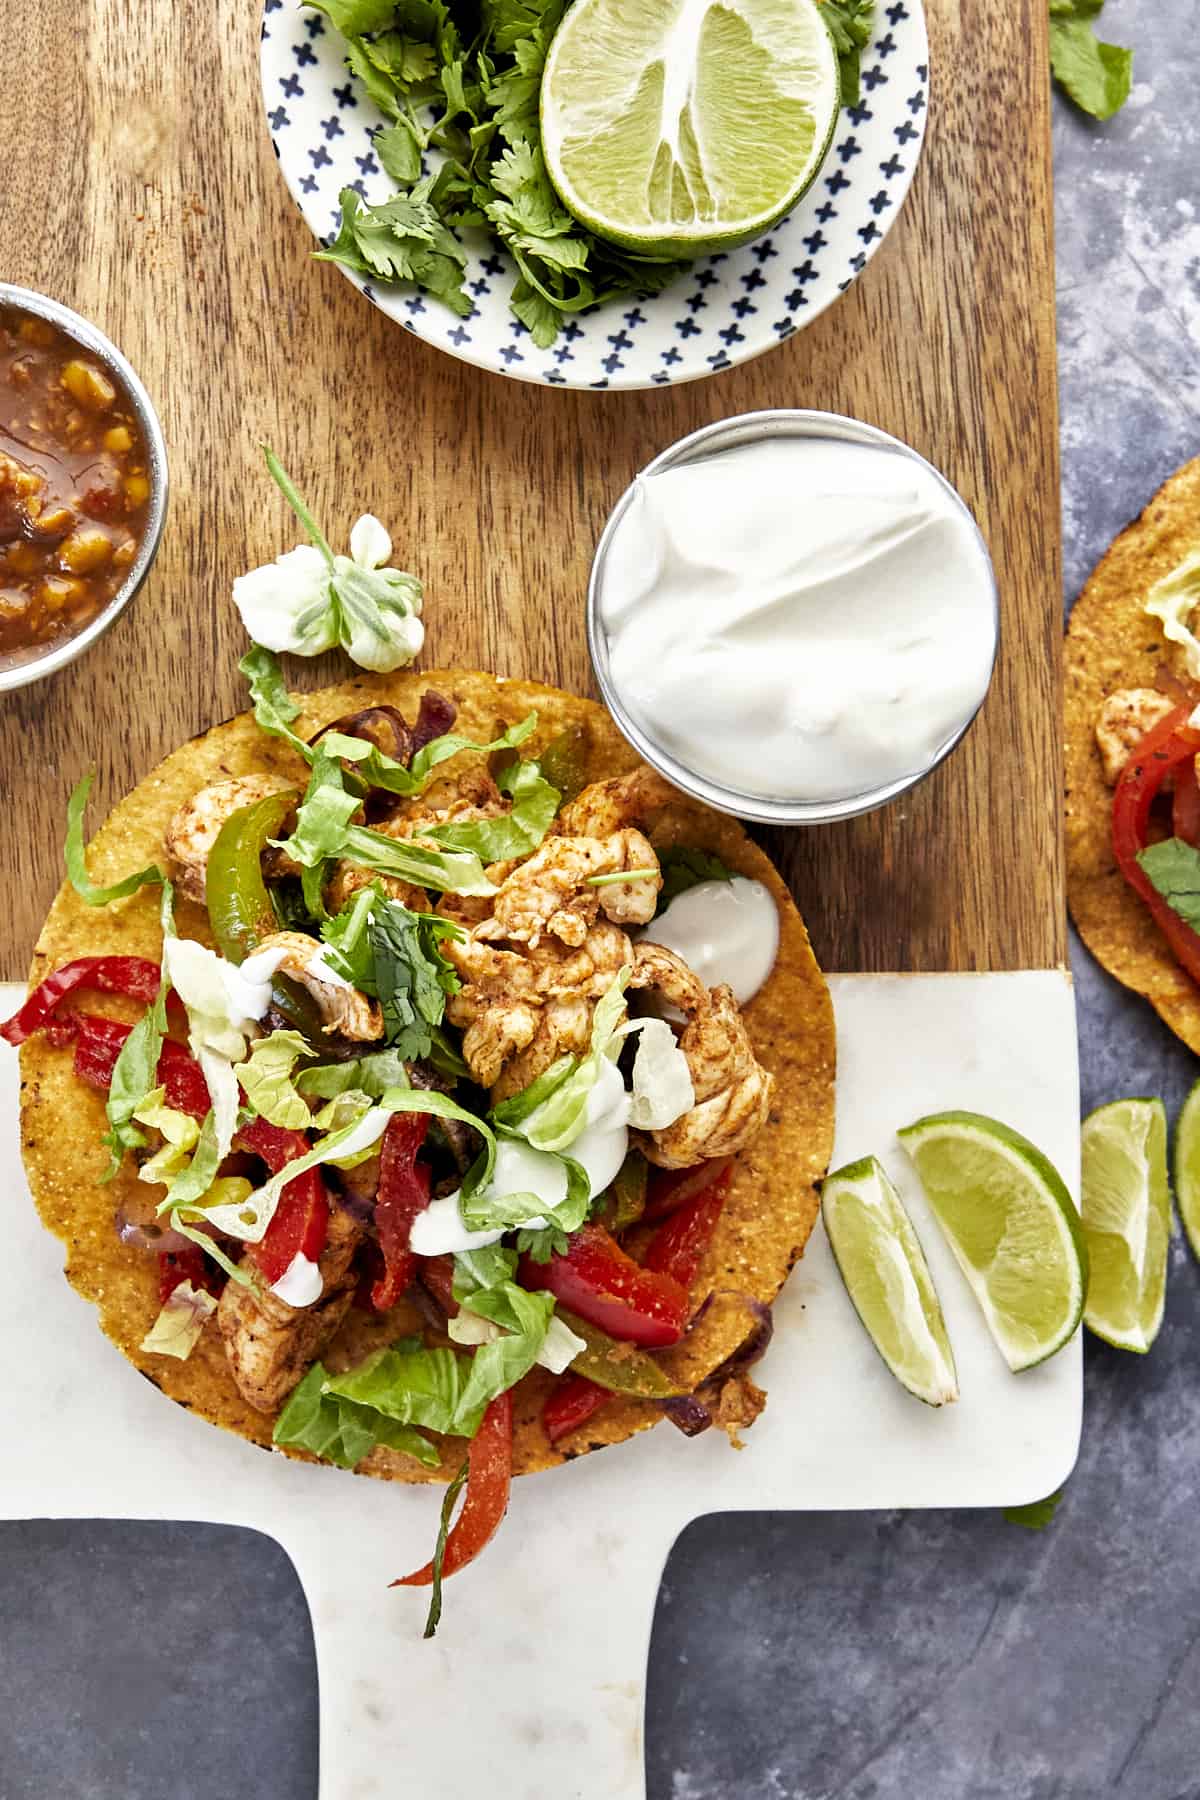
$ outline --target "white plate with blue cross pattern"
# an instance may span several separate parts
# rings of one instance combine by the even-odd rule
[[[842,111],[824,167],[795,209],[760,239],[733,251],[698,260],[658,294],[625,296],[570,316],[553,345],[542,350],[508,307],[517,267],[483,230],[462,233],[471,315],[463,317],[408,283],[382,283],[342,269],[372,303],[410,333],[465,361],[520,380],[577,388],[632,389],[693,380],[735,366],[787,339],[830,306],[864,269],[900,212],[922,148],[928,93],[928,47],[921,0],[877,0],[873,42],[862,51],[859,103]],[[311,231],[326,245],[339,228],[341,189],[352,188],[370,205],[389,198],[396,189],[375,155],[373,136],[386,122],[344,63],[344,43],[323,16],[290,0],[265,0],[261,48],[261,76],[267,122],[283,175]]]

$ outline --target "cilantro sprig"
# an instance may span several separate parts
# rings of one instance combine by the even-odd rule
[[[566,0],[483,0],[469,36],[459,27],[467,9],[437,0],[312,0],[345,39],[347,66],[388,121],[373,139],[376,156],[399,190],[391,199],[369,206],[353,188],[342,190],[340,229],[319,255],[374,281],[410,281],[464,317],[474,309],[464,284],[466,253],[459,233],[480,226],[499,239],[519,268],[509,306],[540,348],[549,347],[570,315],[623,294],[657,292],[677,277],[685,264],[630,255],[586,231],[561,205],[546,171],[541,149],[538,110],[542,70],[552,37],[566,10]],[[430,151],[438,153],[436,170],[427,166]]]

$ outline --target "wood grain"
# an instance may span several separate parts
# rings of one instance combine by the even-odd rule
[[[124,0],[9,0],[4,21],[11,62],[0,119],[0,272],[76,306],[122,344],[163,414],[174,488],[162,548],[143,594],[103,642],[56,678],[0,699],[5,889],[0,976],[19,977],[58,880],[64,797],[80,770],[95,765],[104,810],[181,739],[240,709],[242,629],[228,597],[233,576],[295,541],[292,521],[262,475],[256,444],[270,438],[336,541],[365,507],[391,527],[399,560],[425,578],[431,663],[470,664],[592,692],[582,606],[592,547],[608,510],[636,469],[677,436],[712,420],[763,405],[813,405],[862,417],[906,439],[948,474],[975,510],[998,566],[1003,645],[990,699],[963,747],[917,791],[886,812],[841,826],[763,834],[807,917],[819,956],[830,969],[1053,967],[1065,953],[1060,807],[1059,521],[1046,19],[1043,1],[928,0],[933,78],[927,147],[904,213],[863,277],[835,307],[764,359],[697,384],[622,396],[527,387],[455,362],[397,329],[360,298],[334,267],[311,261],[312,241],[276,169],[259,104],[256,0],[149,0],[132,16]],[[291,670],[298,686],[333,679],[334,663]]]

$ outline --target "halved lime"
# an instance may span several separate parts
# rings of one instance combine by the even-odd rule
[[[760,234],[793,206],[814,179],[829,148],[840,105],[838,63],[817,0],[575,0],[555,36],[545,65],[541,90],[542,141],[548,174],[566,208],[593,232],[629,250],[657,258],[693,257],[727,250]]]
[[[1082,1217],[1090,1258],[1091,1274],[1084,1319],[1089,1329],[1116,1347],[1145,1353],[1155,1338],[1163,1316],[1171,1221],[1171,1207],[1167,1166],[1167,1131],[1164,1104],[1158,1099],[1136,1098],[1116,1101],[1093,1111],[1082,1125]]]
[[[822,1213],[831,1248],[853,1305],[884,1362],[904,1387],[923,1402],[936,1407],[959,1398],[955,1363],[937,1294],[918,1237],[895,1189],[876,1157],[868,1156],[828,1175],[822,1186]]]
[[[1194,1254],[1200,1259],[1200,1081],[1196,1082],[1188,1094],[1177,1124],[1174,1147],[1174,1168],[1176,1197],[1184,1228]]]
[[[932,1209],[1010,1367],[1016,1372],[1046,1360],[1065,1344],[1078,1329],[1087,1288],[1087,1251],[1077,1212],[1062,1179],[1047,1158],[1029,1140],[999,1121],[967,1111],[950,1111],[922,1118],[898,1133],[915,1166]]]

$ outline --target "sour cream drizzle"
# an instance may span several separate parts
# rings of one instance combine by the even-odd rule
[[[735,445],[641,478],[615,525],[599,579],[598,618],[607,640],[610,678],[633,722],[681,765],[727,790],[765,799],[815,803],[854,799],[927,770],[976,710],[986,691],[995,648],[994,586],[986,550],[958,498],[924,464],[885,444],[788,435]]]
[[[702,882],[678,895],[641,935],[676,952],[709,988],[727,982],[739,1004],[748,1001],[764,985],[774,965],[779,947],[779,915],[774,899],[764,884],[737,875],[731,881],[717,880]]]
[[[627,1153],[629,1100],[617,1066],[604,1058],[588,1101],[586,1127],[564,1153],[585,1168],[593,1197],[611,1185]],[[533,1193],[549,1210],[561,1203],[567,1192],[566,1170],[561,1159],[515,1140],[500,1139],[490,1187],[497,1195]],[[457,1191],[434,1201],[414,1219],[410,1236],[411,1250],[423,1256],[457,1253],[495,1243],[504,1235],[504,1229],[472,1231],[464,1224],[459,1209],[459,1195]],[[526,1222],[533,1229],[544,1227],[547,1219],[540,1215]]]

